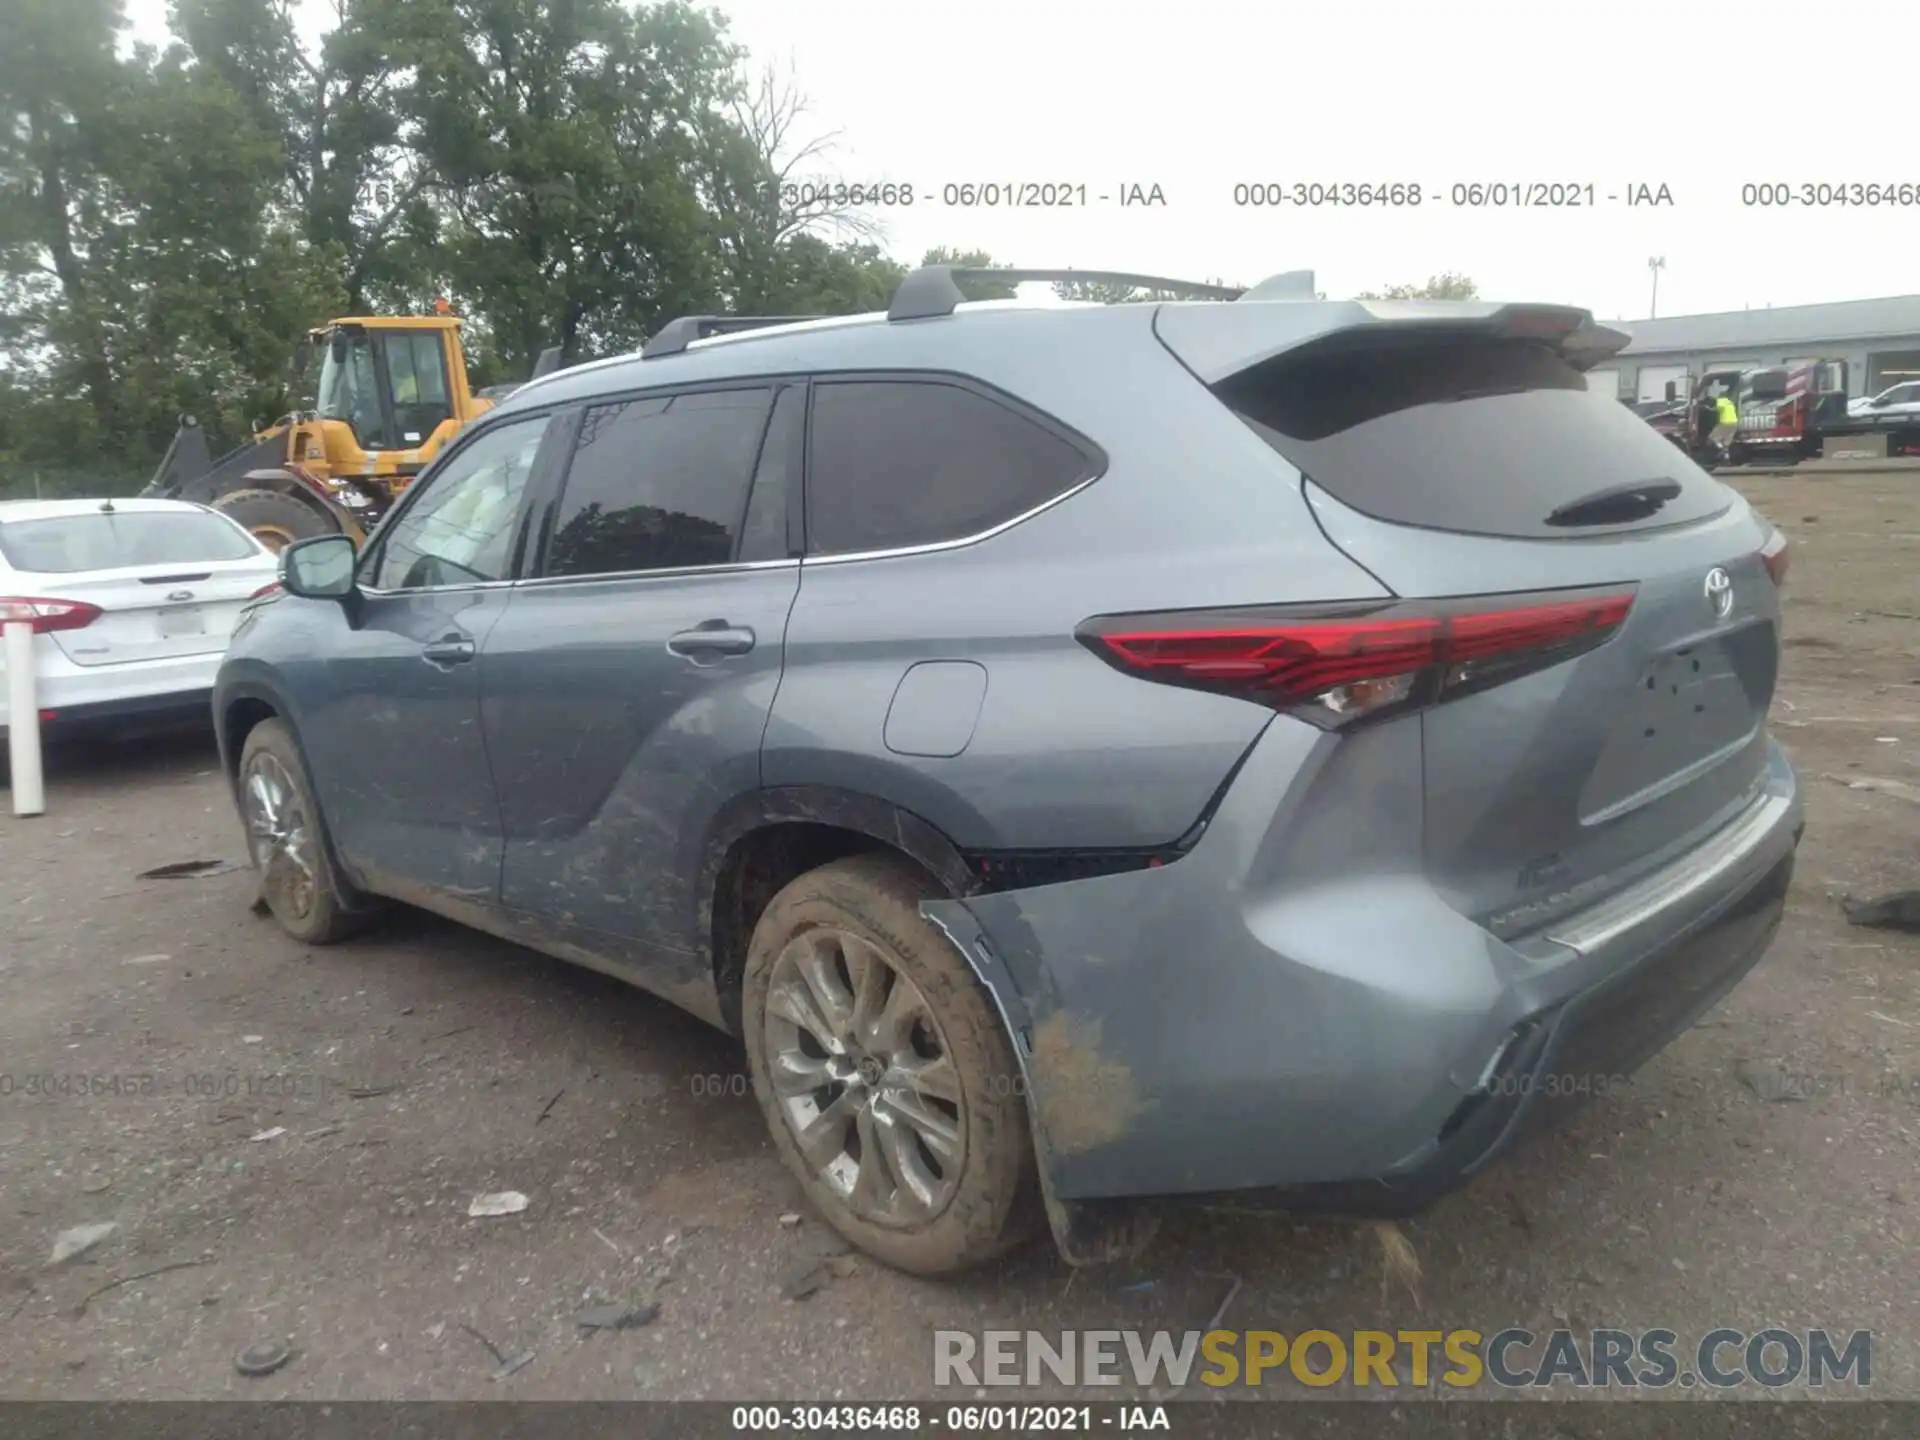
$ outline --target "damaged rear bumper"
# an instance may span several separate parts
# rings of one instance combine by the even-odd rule
[[[1450,907],[1416,873],[1335,875],[1303,887],[1275,871],[1273,793],[1312,766],[1318,738],[1275,727],[1260,741],[1202,840],[1176,865],[925,905],[924,910],[968,956],[1014,1035],[1050,1201],[1144,1200],[1395,1216],[1416,1212],[1476,1173],[1532,1128],[1611,1092],[1732,988],[1763,954],[1782,916],[1803,814],[1794,774],[1773,745],[1757,790],[1700,845],[1607,901],[1527,937],[1501,941]]]

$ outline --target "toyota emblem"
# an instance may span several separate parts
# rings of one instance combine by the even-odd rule
[[[1704,583],[1704,596],[1715,618],[1724,619],[1730,614],[1733,607],[1733,589],[1731,576],[1725,568],[1715,567],[1707,573]]]

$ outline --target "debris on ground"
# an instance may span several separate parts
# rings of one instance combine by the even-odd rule
[[[819,1259],[808,1259],[789,1270],[783,1278],[780,1287],[781,1296],[790,1301],[800,1301],[808,1299],[824,1287],[831,1276],[826,1262]]]
[[[287,1131],[285,1126],[277,1126],[257,1133],[249,1137],[250,1142],[258,1143],[271,1141],[285,1135]]]
[[[788,1228],[798,1227],[802,1218],[797,1212],[787,1212],[779,1215],[779,1225]]]
[[[1419,1283],[1422,1277],[1422,1269],[1417,1253],[1402,1228],[1395,1221],[1371,1221],[1370,1227],[1381,1247],[1383,1259],[1382,1290],[1383,1300],[1393,1280],[1397,1280],[1405,1286],[1415,1303],[1419,1303]]]
[[[1900,780],[1868,776],[1846,777],[1830,773],[1823,773],[1822,778],[1842,784],[1851,790],[1879,793],[1920,804],[1920,787]]]
[[[135,879],[201,878],[225,873],[241,868],[235,861],[202,859],[165,864],[136,874]]]
[[[1855,900],[1849,896],[1842,896],[1841,907],[1848,924],[1865,927],[1920,931],[1920,889],[1910,889],[1863,900]]]
[[[157,952],[130,957],[122,963],[133,965],[147,965],[167,962],[172,958],[171,954],[164,952]]]
[[[1242,1279],[1236,1274],[1227,1274],[1201,1277],[1225,1280],[1229,1283],[1226,1292],[1213,1313],[1205,1328],[1209,1332],[1217,1330],[1234,1300],[1238,1295],[1242,1287]]]
[[[532,1362],[536,1357],[536,1353],[530,1350],[521,1352],[503,1362],[490,1378],[497,1382],[507,1379]]]
[[[199,1268],[214,1263],[210,1256],[195,1260],[175,1262],[114,1280],[96,1288],[81,1298],[74,1308],[73,1315],[75,1319],[83,1318],[92,1301],[119,1288],[162,1275],[191,1268]]]
[[[515,1190],[478,1195],[470,1204],[467,1212],[470,1217],[479,1218],[499,1217],[520,1213],[527,1209],[530,1199],[524,1194]]]
[[[234,1358],[235,1369],[242,1375],[258,1378],[273,1373],[285,1365],[292,1357],[292,1348],[290,1342],[280,1341],[264,1341],[247,1347],[238,1352]]]
[[[1509,1216],[1515,1226],[1526,1233],[1531,1233],[1533,1228],[1530,1217],[1516,1192],[1508,1190],[1507,1197]]]
[[[100,1222],[76,1226],[58,1233],[47,1264],[59,1265],[79,1256],[98,1245],[118,1228],[115,1222]]]
[[[1785,1071],[1776,1066],[1760,1066],[1744,1060],[1736,1063],[1735,1070],[1736,1078],[1751,1091],[1764,1100],[1775,1102],[1802,1102],[1809,1099],[1802,1086],[1794,1083]]]
[[[629,1304],[613,1303],[593,1306],[579,1312],[575,1317],[576,1326],[592,1330],[624,1330],[640,1328],[649,1324],[659,1316],[662,1307],[656,1302],[648,1301]]]
[[[81,1189],[84,1194],[91,1195],[102,1194],[111,1188],[112,1182],[110,1177],[98,1174],[90,1174],[82,1180]]]
[[[524,1368],[535,1358],[535,1352],[528,1350],[509,1356],[503,1352],[483,1334],[473,1327],[461,1322],[459,1327],[483,1345],[496,1362],[498,1368],[489,1377],[496,1382],[507,1378]]]

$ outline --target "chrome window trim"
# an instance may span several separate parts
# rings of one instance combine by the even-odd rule
[[[609,581],[632,581],[659,578],[677,578],[751,572],[798,567],[802,562],[796,558],[779,558],[772,560],[637,570],[529,577],[509,583],[523,589],[556,586],[570,586]]]
[[[498,580],[451,585],[397,589],[383,589],[362,585],[356,587],[361,594],[370,598],[385,598],[445,594],[509,588],[518,582],[511,580]]]
[[[862,561],[909,557],[936,553],[968,547],[999,535],[1057,506],[1088,488],[1104,477],[1107,471],[1101,470],[1029,510],[985,530],[960,538],[915,546],[804,557],[808,567]]]

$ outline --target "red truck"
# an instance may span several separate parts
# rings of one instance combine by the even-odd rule
[[[1645,418],[1700,463],[1792,462],[1820,454],[1823,435],[1847,422],[1847,362],[1825,360],[1753,369],[1705,372],[1684,395],[1675,381],[1667,384],[1669,407]],[[1731,396],[1739,413],[1739,427],[1722,452],[1710,439],[1717,423],[1717,401],[1722,394]]]

